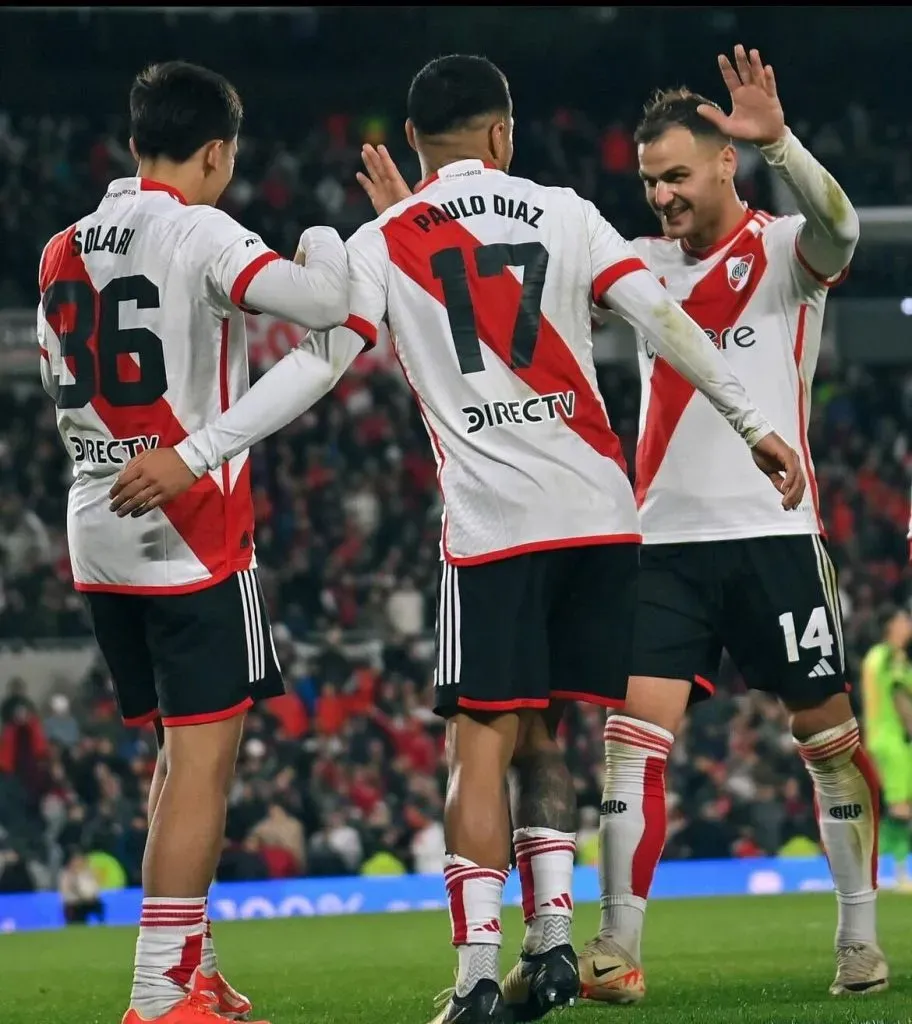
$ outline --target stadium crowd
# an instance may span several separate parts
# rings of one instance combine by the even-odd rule
[[[16,252],[0,256],[0,308],[32,305],[35,295],[35,272],[42,246],[58,229],[97,205],[109,180],[134,173],[135,165],[127,147],[128,129],[124,119],[112,118],[101,127],[82,117],[18,116],[0,110],[0,229],[22,241]],[[398,119],[389,114],[364,119],[338,111],[302,130],[296,123],[295,139],[258,135],[254,124],[244,131],[235,177],[221,205],[280,252],[293,253],[301,229],[312,224],[330,223],[345,237],[373,214],[353,176],[360,167],[361,142],[388,143],[397,160],[417,178],[417,167],[402,138]],[[560,107],[547,116],[523,124],[523,143],[513,170],[543,183],[570,186],[594,201],[627,236],[655,233],[656,223],[644,202],[637,171],[633,127],[636,115],[606,123],[590,112]],[[912,202],[909,126],[905,121],[887,122],[859,103],[849,103],[837,118],[802,117],[792,127],[837,177],[858,207],[883,204],[886,195],[899,204]],[[861,296],[905,294],[903,283],[909,275],[910,246],[861,248],[843,293]],[[777,209],[783,197],[773,193],[775,185],[754,147],[740,147],[739,191],[746,201],[763,209]],[[888,140],[883,146],[872,144],[873,139]]]
[[[442,730],[427,704],[440,506],[429,444],[399,376],[376,371],[351,374],[312,412],[257,448],[254,459],[258,557],[289,693],[249,716],[219,876],[228,879],[440,869],[442,858]],[[145,804],[153,768],[154,736],[120,726],[106,672],[96,663],[76,695],[54,694],[47,706],[35,707],[14,680],[0,702],[0,891],[49,886],[73,854],[88,853],[118,881],[137,882],[145,834]],[[906,475],[912,459],[900,426],[912,413],[912,375],[821,367],[816,383],[811,438],[823,511],[842,584],[849,663],[854,679],[862,653],[876,638],[883,603],[905,598]],[[744,691],[730,666],[716,699],[699,705],[671,759],[668,857],[713,857],[810,848],[816,833],[810,788],[776,701]],[[82,600],[72,590],[65,540],[63,494],[69,470],[56,436],[53,409],[41,391],[6,391],[0,416],[0,643],[90,635]],[[596,709],[575,708],[564,729],[582,811],[580,859],[594,862],[601,785],[602,717]],[[639,395],[635,372],[618,364],[600,371],[601,386],[631,463]]]
[[[442,856],[442,729],[428,707],[440,509],[430,445],[399,373],[350,372],[330,397],[253,453],[258,559],[289,693],[248,716],[219,877],[229,879],[409,870],[440,871]],[[388,36],[383,47],[367,27],[371,9],[358,7],[359,31],[351,31],[342,8],[299,8],[294,19],[234,19],[218,7],[219,32],[198,34],[199,60],[245,73],[265,91],[283,75],[295,87],[281,106],[242,88],[251,108],[225,208],[279,251],[290,254],[302,227],[329,222],[346,237],[372,213],[355,179],[362,142],[385,142],[413,179],[418,169],[402,138],[400,101],[376,64],[353,77],[359,44],[383,54],[383,68],[399,67],[398,51],[417,48],[423,8],[377,9]],[[125,31],[114,15],[81,7],[69,21],[8,23],[10,87],[0,109],[0,231],[17,242],[0,250],[0,310],[34,305],[39,251],[50,236],[97,204],[108,182],[136,169],[128,150],[119,74],[134,74],[144,53],[179,51],[187,37],[176,13]],[[96,662],[76,693],[59,692],[37,707],[17,679],[0,686],[0,893],[56,886],[66,864],[65,888],[80,890],[86,855],[113,883],[138,881],[155,745],[152,732],[121,727],[104,666]],[[881,607],[904,599],[910,453],[902,427],[912,417],[912,373],[821,365],[815,384],[811,435],[822,509],[841,582],[850,677],[857,680],[860,657],[877,636]],[[729,664],[715,699],[698,705],[671,757],[668,857],[712,857],[808,848],[816,836],[811,789],[777,703],[744,689]],[[627,32],[637,37],[636,60],[612,69],[611,90],[587,90],[599,103],[558,105],[523,88],[514,172],[590,196],[626,235],[654,233],[657,224],[643,201],[632,131],[649,86],[667,85],[667,54],[678,50],[673,9],[577,8],[619,20],[589,24],[590,36],[622,49]],[[91,636],[83,601],[73,590],[64,531],[64,494],[71,475],[44,392],[24,385],[4,386],[0,403],[0,644],[29,645],[50,637],[77,640]],[[793,129],[835,174],[857,206],[912,203],[912,131],[891,76],[858,73],[866,92],[832,101],[831,88],[793,88],[788,98]],[[582,810],[579,857],[594,864],[604,747],[600,711],[576,707],[563,728]],[[841,295],[905,295],[912,247],[861,247]],[[639,400],[635,370],[617,365],[600,369],[600,385],[632,466]],[[758,32],[783,9],[713,9],[680,60],[704,61],[712,74],[713,32],[732,33],[731,19],[757,19]],[[781,200],[755,151],[740,152],[739,191],[754,206],[777,210]],[[89,90],[89,70],[111,96],[107,106],[57,89],[75,60]],[[327,103],[308,92],[333,76],[348,98]],[[448,17],[447,44],[457,47],[460,8],[439,8],[434,16]],[[34,95],[48,83],[57,92],[45,115]],[[783,54],[793,39],[805,58],[806,37],[780,32]],[[883,46],[870,44],[871,61],[891,63]],[[206,42],[218,48],[218,60],[205,60]],[[828,61],[837,38],[826,36]],[[830,8],[831,32],[841,9]]]

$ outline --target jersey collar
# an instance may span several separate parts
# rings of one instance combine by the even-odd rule
[[[167,193],[184,205],[188,205],[186,200],[182,193],[173,186],[146,178],[137,178],[139,185],[140,191],[159,191]]]
[[[680,242],[681,249],[689,256],[701,260],[711,257],[732,243],[735,239],[744,229],[756,212],[746,206],[744,215],[731,232],[722,239],[708,247],[700,249],[693,248],[682,238]]]
[[[453,162],[443,166],[416,186],[414,190],[416,193],[437,181],[443,181],[475,176],[482,174],[484,170],[499,170],[496,166],[490,162],[477,159],[467,159]]]

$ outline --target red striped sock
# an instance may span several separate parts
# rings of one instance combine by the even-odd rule
[[[218,972],[218,961],[211,929],[211,922],[207,912],[204,919],[205,929],[202,944],[202,953],[201,964],[203,973],[210,977]]]
[[[501,916],[503,889],[509,871],[481,867],[468,859],[448,853],[445,860],[444,877],[449,904],[452,927],[452,943],[458,949],[459,961],[456,985],[456,995],[466,996],[482,978],[499,982],[499,950],[502,943]]]
[[[619,715],[611,715],[605,726],[606,766],[601,814],[599,858],[602,908],[601,931],[610,934],[638,960],[646,904],[655,871],[663,850],[666,835],[665,768],[674,738],[670,732],[651,723]]]
[[[876,942],[875,904],[877,885],[879,808],[880,786],[876,770],[860,743],[858,722],[853,718],[844,723],[799,742],[798,749],[813,781],[817,814],[821,838],[835,886],[838,906],[837,946],[861,942]]]
[[[206,929],[205,916],[206,898],[184,899],[157,897],[144,897],[136,949],[131,1006],[147,1019],[162,1016],[183,998],[192,973],[201,963],[203,941]]]
[[[508,876],[508,871],[481,867],[468,859],[456,855],[448,854],[445,861],[444,879],[449,901],[452,929],[452,942],[454,946],[473,944],[502,945],[501,917],[503,887]]]
[[[522,900],[524,919],[527,927],[523,945],[526,952],[541,953],[570,941],[570,925],[573,914],[572,885],[576,846],[576,835],[542,827],[518,828],[514,833],[514,843],[522,890]]]

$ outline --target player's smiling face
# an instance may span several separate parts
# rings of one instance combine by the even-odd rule
[[[687,128],[673,126],[652,142],[640,144],[638,148],[639,172],[645,188],[647,201],[659,219],[664,234],[671,238],[702,237],[708,225],[717,221],[727,196],[726,186],[732,179],[735,167],[735,156],[732,146],[719,146],[715,140],[694,135]]]

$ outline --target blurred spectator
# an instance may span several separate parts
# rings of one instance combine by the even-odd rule
[[[105,917],[105,909],[100,896],[100,886],[94,872],[83,854],[75,853],[61,872],[58,886],[63,904],[64,916],[67,924],[85,924],[91,917],[103,924]]]
[[[268,808],[267,816],[251,829],[250,837],[259,842],[261,855],[267,864],[270,877],[294,877],[306,874],[306,859],[304,830],[301,822],[288,813],[279,802],[271,802]]]
[[[80,738],[80,730],[78,721],[71,712],[69,698],[59,693],[51,697],[48,704],[49,712],[43,722],[43,727],[46,738],[51,742],[66,748],[74,746]]]
[[[20,854],[15,850],[0,843],[0,894],[10,894],[31,892],[35,890],[35,883],[27,866]]]

